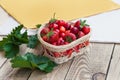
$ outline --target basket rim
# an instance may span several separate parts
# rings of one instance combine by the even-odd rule
[[[38,38],[41,43],[45,43],[43,44],[46,45],[50,47],[55,47],[57,49],[63,47],[61,48],[66,48],[67,46],[74,45],[75,42],[76,44],[76,41],[80,41],[85,39],[89,36],[91,35],[91,29],[90,27],[90,32],[84,36],[78,39],[77,39],[66,45],[61,45],[59,46],[53,45],[49,43],[44,41],[41,36],[40,34],[42,30],[45,26],[45,25],[48,23],[44,24],[39,28],[38,27],[37,36]]]

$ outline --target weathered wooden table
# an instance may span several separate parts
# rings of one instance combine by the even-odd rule
[[[10,61],[3,57],[3,55],[1,51],[0,54],[0,80],[120,80],[120,44],[116,44],[100,43],[91,43],[92,47],[90,52],[89,53],[85,53],[81,55],[74,58],[66,63],[60,65],[55,68],[51,73],[47,73],[47,74],[42,72],[38,70],[34,70],[34,71],[26,69],[13,69],[11,66]]]

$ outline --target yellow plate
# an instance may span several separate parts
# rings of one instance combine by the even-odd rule
[[[20,23],[25,25],[25,27],[30,28],[35,28],[35,25],[38,24],[42,23],[42,24],[46,22],[52,17],[55,12],[58,19],[60,19],[69,20],[78,18],[85,17],[92,15],[93,15],[107,11],[115,9],[120,8],[120,5],[116,4],[110,0],[0,0],[0,5],[11,15],[19,22],[20,22]]]

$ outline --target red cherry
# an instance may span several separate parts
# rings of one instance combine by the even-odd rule
[[[86,26],[85,25],[82,29],[82,31],[85,33],[83,34],[88,34],[90,31],[90,27]]]
[[[46,35],[42,37],[43,40],[47,42],[48,42],[48,37]]]
[[[89,43],[91,42],[87,41],[85,43],[86,46],[90,44]]]
[[[59,29],[55,29],[55,31],[59,33],[61,31]]]
[[[66,30],[64,26],[60,26],[60,32],[65,32]]]
[[[75,46],[77,47],[74,47],[75,52],[78,53],[80,48],[79,49],[79,45]]]
[[[68,58],[71,57],[71,56],[73,52],[73,50],[71,49],[69,50],[67,50],[66,53],[68,56]]]
[[[66,34],[62,32],[61,34],[60,32],[60,38],[61,36],[64,40],[65,35]]]
[[[45,27],[41,32],[41,34],[46,34],[51,30],[47,27]]]
[[[75,34],[78,34],[79,31],[77,27],[74,27],[70,29],[70,33],[71,32]]]
[[[70,33],[70,30],[66,30],[65,33],[65,34]]]
[[[70,29],[74,27],[73,25],[70,25]]]
[[[70,24],[66,22],[64,25],[64,26],[66,29],[67,30],[71,29],[70,28]]]
[[[59,58],[60,57],[60,53],[56,52],[53,53],[54,57]]]
[[[76,40],[76,35],[72,33],[66,33],[65,38],[66,43],[67,42],[71,42],[75,40]]]
[[[74,25],[74,27],[76,27],[80,30],[81,30],[80,23],[81,25],[80,21],[81,20],[77,21]]]
[[[53,31],[53,35],[51,36],[49,40],[50,40],[50,43],[53,43],[58,41],[59,37],[59,33],[55,31]]]
[[[69,44],[69,42],[65,42],[65,45]]]
[[[58,25],[57,24],[53,24],[53,29],[58,29]]]
[[[66,25],[66,22],[63,20],[57,20],[56,23],[57,24],[60,26],[62,26]]]
[[[51,28],[56,29],[58,29],[58,25],[54,23],[53,23],[49,25],[50,30]]]
[[[65,41],[64,41],[62,37],[61,36],[58,40],[57,44],[59,45],[63,45]]]
[[[78,36],[78,38],[81,38],[82,37],[86,35],[81,31],[79,31]]]
[[[55,42],[51,44],[56,45],[57,45],[57,42]]]
[[[53,23],[49,24],[48,26],[50,29],[53,28]]]
[[[74,27],[80,27],[80,20],[79,20],[75,22]]]

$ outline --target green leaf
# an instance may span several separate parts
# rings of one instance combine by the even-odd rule
[[[26,43],[28,43],[27,29],[25,32],[21,33],[21,31],[23,27],[23,25],[19,25],[19,26],[12,30],[11,33],[4,38],[2,38],[4,39],[0,41],[0,50],[4,50],[5,52],[5,57],[10,58],[15,57],[19,52],[19,45]]]
[[[30,36],[28,41],[29,41],[27,45],[29,48],[35,48],[39,43],[39,41],[37,35],[38,34]]]
[[[26,68],[35,69],[36,68],[40,70],[45,72],[49,72],[53,70],[53,68],[57,65],[55,63],[48,58],[44,56],[39,56],[35,55],[32,53],[25,53],[27,54],[20,56],[22,55],[20,55],[16,57],[11,60],[12,66],[14,68]]]
[[[4,44],[3,48],[5,52],[7,52],[11,51],[13,47],[14,47],[12,43],[7,43],[5,44]]]
[[[50,39],[50,37],[54,34],[53,29],[52,27],[50,31],[51,32],[49,32],[45,35],[49,38],[48,39]]]
[[[47,72],[51,72],[55,66],[57,66],[57,64],[55,64],[55,63],[50,61],[49,64],[49,66],[46,66],[48,67],[44,70]]]
[[[10,36],[12,41],[17,42],[15,44],[21,45],[23,43],[28,43],[28,39],[27,30],[25,32],[21,33],[21,31],[24,26],[23,25],[19,25],[19,26],[12,30],[11,34],[7,35]]]
[[[11,58],[16,56],[19,52],[19,46],[17,45],[15,45],[11,43],[7,43],[3,46],[3,50],[4,50],[6,54],[5,55],[6,58]]]
[[[80,20],[80,24],[81,22],[80,27],[83,28],[85,26],[89,26],[89,25],[85,23],[88,21],[84,20]]]
[[[0,51],[3,51],[3,49],[0,45]]]
[[[51,18],[49,22],[50,23],[52,23],[56,21],[58,19]]]
[[[37,24],[36,27],[39,28],[43,25],[40,24]]]
[[[0,41],[0,51],[3,51],[3,47],[4,43],[3,41]]]
[[[41,70],[45,70],[47,68],[48,64],[49,63],[43,63],[45,64],[38,65],[38,68]]]
[[[30,62],[27,61],[27,57],[25,56],[18,56],[16,57],[11,60],[12,66],[14,68],[28,68],[32,69],[32,67],[30,63]]]
[[[70,43],[71,42],[73,41],[71,37],[69,36],[68,35],[65,39],[66,41]]]
[[[21,25],[19,25],[19,26],[12,30],[11,34],[20,34],[21,29],[25,26]]]

